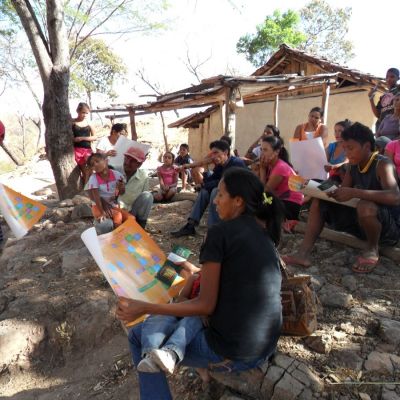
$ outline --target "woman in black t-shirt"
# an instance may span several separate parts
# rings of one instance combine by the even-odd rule
[[[131,321],[145,314],[171,315],[180,317],[193,316],[209,316],[209,325],[197,334],[186,348],[182,364],[194,367],[228,371],[240,371],[256,367],[273,354],[279,337],[281,326],[281,276],[275,244],[279,243],[283,214],[282,205],[278,199],[269,194],[265,193],[261,181],[249,170],[233,167],[226,171],[218,186],[218,193],[215,200],[217,211],[222,221],[209,228],[207,236],[200,253],[200,261],[202,265],[200,293],[197,298],[182,303],[154,304],[120,297],[116,317],[125,322]],[[139,373],[139,377],[141,400],[172,399],[164,372],[158,373]],[[141,325],[137,325],[129,332],[129,342],[135,366],[142,360],[141,333]],[[161,369],[163,360],[157,360]]]
[[[77,117],[72,119],[71,126],[73,135],[75,160],[80,170],[83,183],[85,185],[90,176],[91,172],[87,165],[87,160],[92,153],[91,142],[97,140],[95,134],[93,127],[89,125],[86,119],[87,115],[91,112],[89,106],[85,103],[79,103],[76,111],[77,113]]]

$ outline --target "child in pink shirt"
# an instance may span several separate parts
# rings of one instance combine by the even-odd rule
[[[173,153],[168,151],[163,156],[163,165],[157,168],[157,175],[159,179],[160,189],[157,193],[153,194],[155,201],[168,201],[176,194],[177,190],[178,174],[178,170],[174,167],[173,163],[175,158]]]

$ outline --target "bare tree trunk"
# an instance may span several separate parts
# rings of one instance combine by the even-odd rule
[[[164,141],[166,151],[169,151],[169,147],[167,139],[166,129],[165,122],[163,114],[163,112],[160,112],[160,115],[162,123],[162,129]]]
[[[44,141],[44,129],[45,131],[44,123],[42,115],[42,110],[39,117],[39,120],[34,122],[38,129],[38,136],[36,146],[36,152],[38,151],[41,145]]]
[[[73,153],[73,136],[71,128],[71,123],[68,99],[68,93],[69,71],[67,67],[58,69],[53,67],[44,93],[43,112],[44,120],[46,128],[45,133],[47,155],[51,165],[56,183],[58,194],[60,199],[71,198],[79,191],[79,170],[74,160]]]

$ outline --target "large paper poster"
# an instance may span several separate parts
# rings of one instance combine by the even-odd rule
[[[144,230],[139,226],[133,218],[129,218],[126,222],[113,231],[103,235],[97,236],[95,228],[90,228],[82,233],[81,238],[105,276],[116,295],[154,303],[168,303],[181,287],[184,281],[178,274],[163,252]]]
[[[21,238],[40,220],[46,209],[44,205],[37,201],[31,199],[0,183],[0,210],[4,217],[7,223],[17,239]]]
[[[124,153],[131,147],[139,148],[146,155],[150,148],[150,146],[135,141],[127,138],[125,136],[121,135],[118,139],[117,143],[115,145],[116,156],[112,157],[109,157],[109,163],[115,167],[122,169],[124,161]]]
[[[289,142],[290,157],[293,167],[298,174],[307,179],[320,179],[324,180],[327,179],[328,175],[324,169],[324,165],[328,164],[325,151],[322,140],[319,136],[318,138],[303,141],[293,140]]]
[[[316,198],[323,200],[328,201],[355,208],[360,200],[361,199],[355,198],[348,201],[342,202],[338,202],[333,198],[328,196],[328,193],[337,189],[337,186],[332,182],[328,180],[323,182],[323,183],[312,180],[305,179],[300,176],[292,175],[289,179],[288,185],[291,190],[296,191],[301,191],[304,195]]]

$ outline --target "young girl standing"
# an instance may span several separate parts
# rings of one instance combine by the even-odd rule
[[[159,179],[160,185],[160,191],[154,194],[154,200],[157,201],[169,200],[176,194],[177,190],[178,174],[179,174],[178,170],[174,167],[173,163],[175,158],[173,153],[168,151],[163,156],[163,165],[157,168],[157,175]]]
[[[72,130],[74,139],[74,148],[75,160],[79,167],[81,172],[81,177],[84,185],[85,185],[90,175],[90,171],[87,167],[87,159],[92,154],[91,143],[96,140],[94,129],[89,125],[86,118],[90,111],[89,106],[85,103],[79,103],[76,111],[78,116],[72,120]]]
[[[96,203],[92,208],[93,215],[100,223],[105,219],[112,219],[115,227],[119,226],[122,223],[131,215],[128,212],[119,208],[117,201],[117,199],[120,194],[124,194],[125,188],[123,176],[120,172],[108,168],[108,162],[105,154],[100,153],[96,153],[89,156],[88,162],[89,168],[95,172],[90,177],[87,186],[90,199]]]
[[[257,367],[274,353],[280,335],[282,316],[281,296],[281,273],[275,244],[279,243],[283,216],[279,200],[264,191],[263,184],[252,172],[245,169],[232,167],[226,171],[218,186],[218,193],[214,201],[219,215],[222,221],[210,227],[200,253],[201,273],[200,293],[194,299],[178,303],[162,304],[153,304],[142,301],[120,298],[117,310],[117,317],[123,321],[131,321],[145,314],[166,315],[182,317],[192,317],[209,316],[208,326],[201,329],[187,346],[181,362],[185,365],[200,368],[209,368],[215,371],[226,371],[237,372]],[[172,399],[164,371],[152,374],[140,372],[139,376],[140,400]],[[137,366],[142,358],[142,323],[131,329],[129,336],[130,346],[134,362]]]

